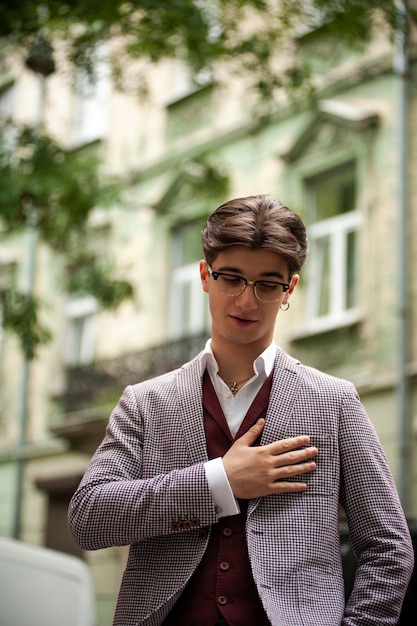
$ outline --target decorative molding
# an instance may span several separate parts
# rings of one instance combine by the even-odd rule
[[[366,106],[339,100],[320,100],[318,104],[317,111],[299,135],[295,139],[290,147],[280,153],[279,157],[287,163],[294,162],[302,156],[309,155],[315,152],[326,150],[341,143],[356,139],[358,131],[376,127],[379,123],[379,114],[376,110]]]

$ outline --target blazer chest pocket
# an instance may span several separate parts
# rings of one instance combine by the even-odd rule
[[[289,480],[306,482],[308,487],[306,494],[310,496],[321,495],[333,495],[338,488],[338,460],[336,452],[337,450],[336,444],[330,433],[322,432],[320,433],[308,432],[310,439],[310,445],[318,448],[318,454],[314,459],[317,465],[316,469],[309,473],[296,476]],[[291,433],[286,434],[286,437],[296,436],[300,433]]]

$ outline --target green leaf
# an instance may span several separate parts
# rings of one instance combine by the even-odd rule
[[[21,345],[22,351],[26,359],[30,360],[34,358],[39,347],[49,341],[51,337],[50,332],[39,321],[39,310],[41,306],[41,302],[32,295],[16,291],[12,289],[0,291],[0,302],[2,313],[2,322],[5,330],[13,331],[19,337]]]

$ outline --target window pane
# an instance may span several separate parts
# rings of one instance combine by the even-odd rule
[[[200,233],[203,226],[202,221],[201,223],[196,221],[177,226],[173,231],[172,240],[172,263],[174,268],[180,267],[200,260],[203,256]]]
[[[185,136],[189,136],[193,133],[197,132],[211,124],[214,112],[213,101],[213,91],[211,86],[206,86],[167,107],[167,138],[169,142]]]
[[[328,325],[343,323],[344,319],[351,320],[357,304],[358,248],[358,229],[360,216],[356,206],[357,191],[354,164],[350,163],[341,168],[336,169],[307,181],[309,220],[307,228],[310,245],[310,254],[306,266],[308,274],[307,321],[317,328],[324,328]]]
[[[105,53],[104,49],[100,49],[94,64],[94,69],[95,75],[93,79],[89,77],[85,71],[79,69],[76,75],[76,81],[74,97],[73,141],[75,145],[78,145],[101,139],[106,135],[108,129],[109,119],[109,103],[111,82],[110,81],[111,74],[109,62],[105,59]]]
[[[355,210],[356,206],[356,192],[355,173],[353,164],[340,169],[335,170],[325,175],[309,181],[310,193],[310,197],[312,200],[312,221],[321,220],[329,218],[344,213]]]
[[[346,308],[352,308],[357,304],[356,299],[356,288],[357,266],[357,231],[352,231],[347,234],[347,246],[346,251],[347,255],[346,264]]]
[[[65,352],[65,362],[69,365],[76,365],[89,363],[93,360],[95,339],[97,303],[92,297],[70,301],[67,310],[67,328]]]
[[[198,262],[203,256],[200,233],[203,225],[202,221],[197,220],[192,222],[184,223],[174,228],[172,236],[172,251],[171,296],[169,325],[171,337],[178,337],[190,335],[204,331],[207,326],[207,305],[205,295],[201,286]]]
[[[320,269],[319,290],[318,315],[325,315],[329,313],[330,301],[330,241],[328,237],[318,240],[316,249],[320,260],[319,267]]]
[[[14,111],[15,93],[15,88],[13,84],[0,90],[0,120],[8,120],[12,119]]]
[[[181,289],[181,328],[185,329],[189,328],[190,324],[190,319],[191,301],[190,297],[191,293],[191,287],[190,282],[182,284]]]

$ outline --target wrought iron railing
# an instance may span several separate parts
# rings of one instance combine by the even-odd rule
[[[83,366],[72,367],[67,369],[66,388],[60,399],[64,414],[110,403],[117,399],[126,385],[142,381],[174,369],[195,356],[204,346],[208,335],[198,335],[169,342],[138,352],[125,354],[120,356]]]

